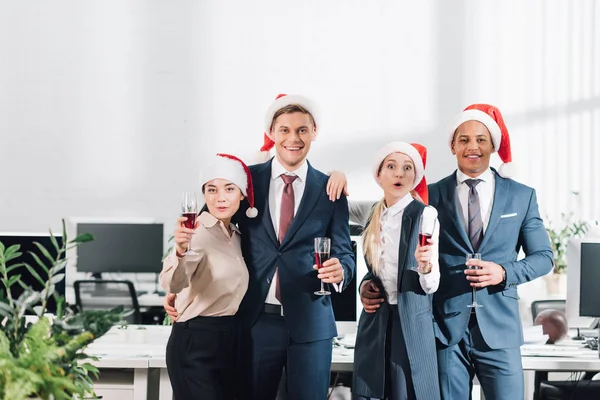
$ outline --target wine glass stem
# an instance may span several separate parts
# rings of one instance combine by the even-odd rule
[[[472,294],[473,304],[476,304],[477,303],[476,298],[476,289],[474,286],[472,289]]]
[[[324,292],[324,285],[322,279],[321,282],[321,292]]]

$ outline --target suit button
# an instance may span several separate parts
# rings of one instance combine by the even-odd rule
[[[266,280],[269,285],[271,283],[271,279],[269,278],[266,279]]]
[[[280,252],[277,253],[278,256],[282,256],[282,253]]]

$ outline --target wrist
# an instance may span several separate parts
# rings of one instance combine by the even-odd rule
[[[506,271],[504,267],[500,265],[500,266],[502,270],[502,279],[500,283],[500,285],[506,286]]]

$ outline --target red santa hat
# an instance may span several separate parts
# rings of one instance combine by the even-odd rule
[[[410,157],[415,167],[415,180],[411,189],[417,193],[425,204],[428,204],[428,190],[425,175],[425,171],[427,155],[427,148],[417,143],[410,143],[397,141],[386,144],[378,150],[373,161],[372,168],[373,177],[377,180],[379,174],[380,166],[387,156],[393,153],[404,153]]]
[[[241,191],[248,201],[251,207],[246,210],[246,214],[249,218],[253,218],[258,215],[258,211],[254,206],[254,194],[251,174],[247,165],[240,159],[232,155],[220,153],[205,166],[202,172],[200,181],[201,187],[211,180],[220,178],[230,181],[240,188]]]
[[[464,109],[464,110],[454,121],[451,127],[449,142],[451,147],[456,129],[465,122],[474,120],[484,124],[490,133],[495,150],[498,154],[503,163],[497,172],[504,178],[514,176],[515,168],[512,159],[509,134],[499,109],[494,106],[486,104],[472,104]]]
[[[304,96],[291,94],[292,95],[282,94],[278,94],[274,102],[269,107],[265,115],[264,124],[264,141],[260,151],[263,157],[260,157],[265,160],[269,158],[269,151],[276,145],[269,135],[273,121],[274,115],[281,109],[287,106],[295,104],[300,106],[307,110],[311,114],[316,127],[317,125],[316,108],[312,101]]]

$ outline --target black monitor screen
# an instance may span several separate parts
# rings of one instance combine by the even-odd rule
[[[600,281],[600,243],[581,243],[580,286],[580,316],[595,317],[600,317],[600,295],[598,295],[598,285]]]
[[[30,252],[35,254],[45,263],[47,259],[33,242],[38,242],[47,249],[51,256],[55,259],[58,253],[52,243],[49,234],[0,233],[0,242],[7,248],[13,245],[20,245],[20,252],[23,254],[18,258],[11,261],[9,265],[20,263],[26,263],[33,267],[38,274],[42,279],[46,279],[48,274],[39,266]],[[23,266],[12,271],[8,276],[21,275],[21,281],[26,285],[37,291],[43,290],[43,285]],[[18,298],[23,292],[23,288],[17,283],[11,286],[11,297],[14,299]],[[63,279],[55,285],[55,291],[60,295],[64,297],[65,293],[65,280]],[[52,296],[47,305],[47,312],[56,314],[56,303]],[[6,299],[6,292],[4,287],[0,284],[0,296]],[[56,238],[59,246],[62,246],[62,237],[58,236]],[[46,267],[51,266],[48,260]],[[33,313],[30,309],[27,313]],[[60,257],[64,259],[64,255]]]
[[[90,272],[94,273],[111,272],[146,273],[159,273],[162,267],[163,243],[163,224],[126,223],[77,223],[77,234],[90,233],[95,239],[78,247],[77,252],[77,270],[81,272]]]
[[[357,321],[356,312],[357,291],[356,280],[356,276],[354,276],[352,280],[346,288],[340,293],[332,293],[331,297],[335,320],[338,321]],[[356,258],[357,247],[356,242],[352,240],[352,248]]]

